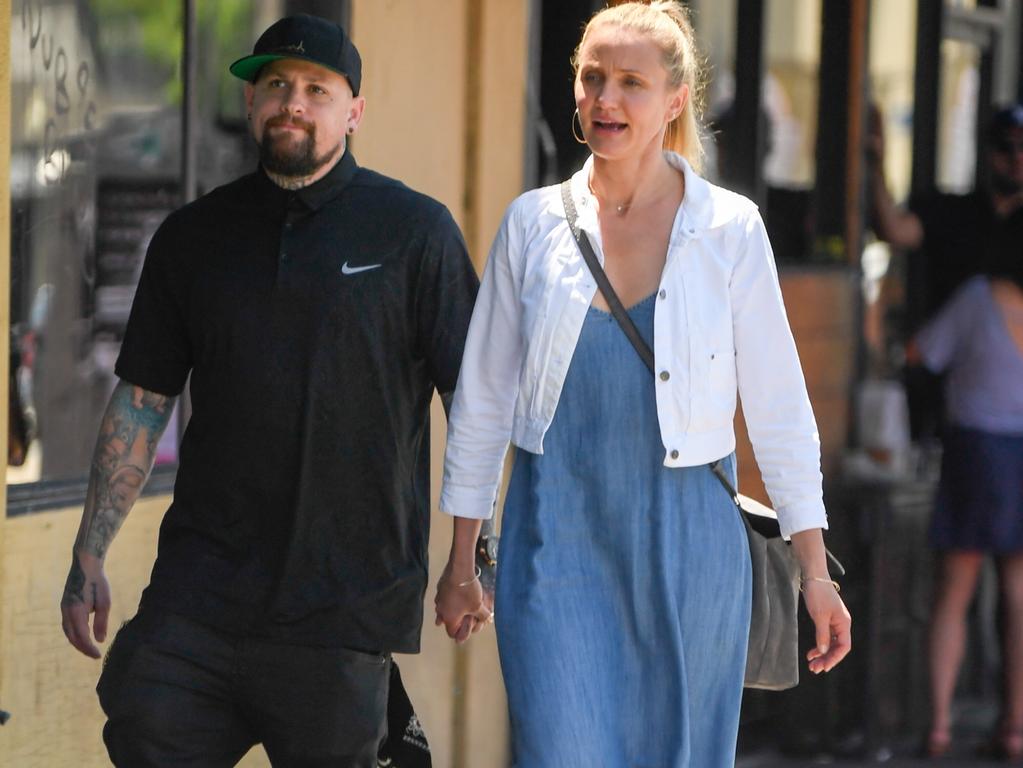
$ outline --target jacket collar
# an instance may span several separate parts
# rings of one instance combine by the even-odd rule
[[[698,236],[703,231],[720,227],[734,219],[745,207],[739,202],[745,199],[731,193],[721,194],[721,189],[711,184],[695,172],[684,157],[674,152],[664,151],[667,162],[684,174],[685,190],[681,207],[682,216],[681,223],[684,230],[689,236]],[[571,181],[572,194],[577,206],[580,226],[588,232],[598,232],[599,228],[596,216],[596,201],[589,188],[588,180],[592,171],[593,159],[591,154],[580,170],[573,174]]]

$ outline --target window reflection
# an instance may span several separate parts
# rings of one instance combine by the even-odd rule
[[[87,472],[99,419],[115,380],[112,373],[146,246],[157,226],[180,203],[182,3],[178,0],[15,0],[11,5],[11,402],[8,483],[82,478]],[[235,177],[256,164],[246,131],[241,87],[227,72],[227,64],[250,47],[254,35],[283,12],[283,0],[208,0],[198,3],[199,124],[196,135],[202,192]],[[158,450],[157,463],[176,462],[178,426],[172,421]]]

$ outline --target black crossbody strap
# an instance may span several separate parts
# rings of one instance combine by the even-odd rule
[[[628,339],[650,371],[654,373],[654,353],[640,334],[635,324],[621,303],[602,268],[587,236],[578,225],[578,216],[571,193],[571,180],[565,180],[560,187],[567,220],[573,235],[576,240],[585,261],[612,313]]]
[[[718,459],[709,465],[713,473],[717,478],[733,500],[739,506],[738,495],[731,483],[727,478],[722,467],[723,459]]]

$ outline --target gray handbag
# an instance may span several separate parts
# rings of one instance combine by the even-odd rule
[[[789,543],[782,537],[776,514],[766,506],[736,493],[721,467],[721,459],[708,465],[734,501],[747,532],[752,568],[752,610],[744,687],[771,690],[784,690],[796,686],[799,680],[798,607],[800,568]],[[561,193],[568,223],[591,273],[618,323],[647,367],[654,373],[654,355],[622,305],[599,262],[585,233],[578,227],[576,210],[571,195],[570,180],[561,184]],[[838,575],[844,575],[845,569],[829,551],[825,552]]]

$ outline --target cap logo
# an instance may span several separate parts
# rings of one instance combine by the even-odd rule
[[[287,51],[295,53],[305,53],[304,45],[304,41],[301,41],[296,45],[279,46],[278,50],[283,51]]]

